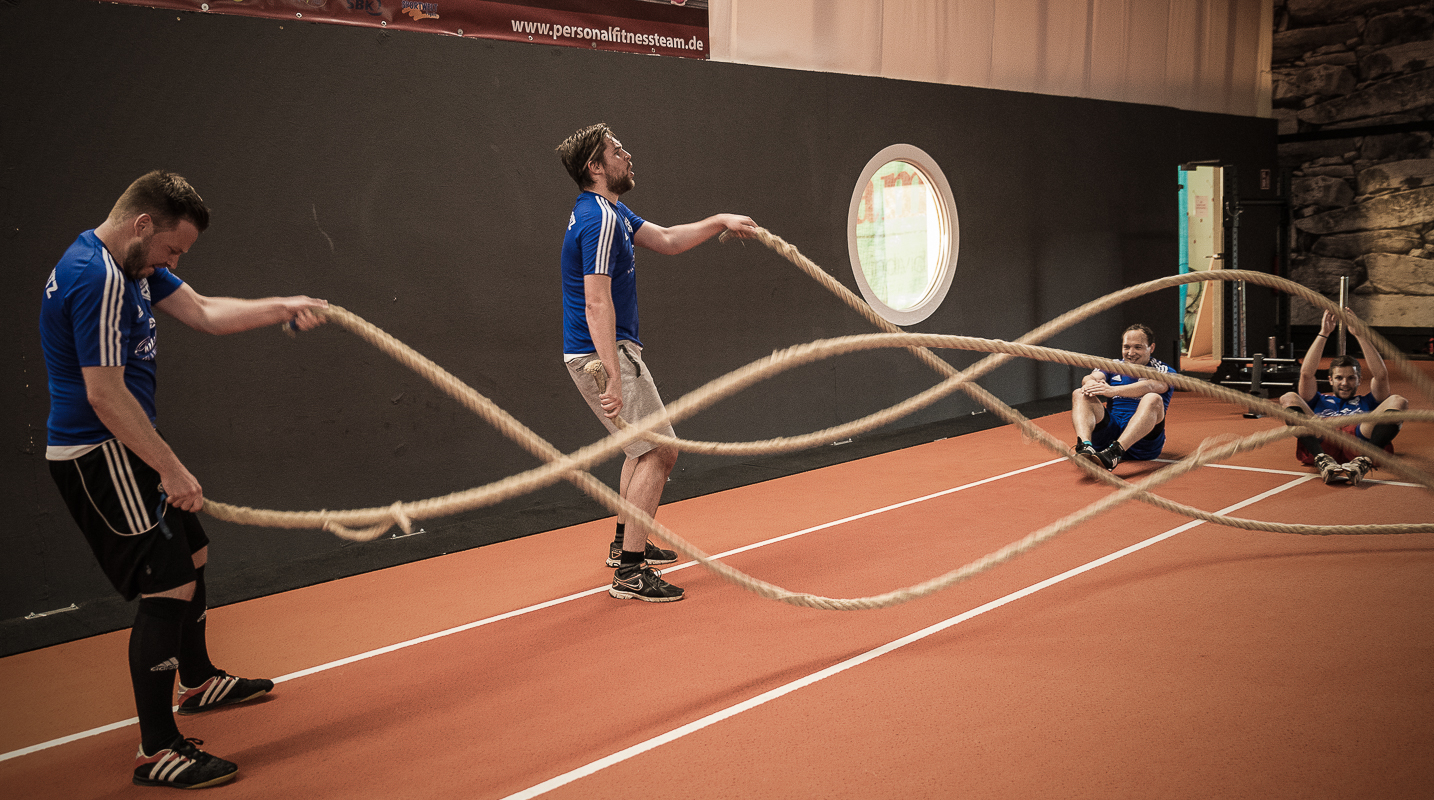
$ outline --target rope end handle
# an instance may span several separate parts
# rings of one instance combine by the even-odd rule
[[[604,365],[601,360],[595,358],[582,368],[584,372],[592,377],[596,383],[599,394],[605,392],[607,387],[607,376]]]
[[[592,377],[596,384],[599,394],[605,393],[607,386],[607,374],[604,366],[600,359],[595,358],[582,367],[582,371]],[[620,417],[616,417],[611,421],[620,429],[625,428],[627,423]]]

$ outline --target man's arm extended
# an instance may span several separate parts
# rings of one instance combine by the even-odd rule
[[[313,312],[328,306],[326,301],[302,296],[255,299],[243,299],[224,297],[209,297],[199,294],[187,284],[183,284],[169,296],[154,305],[191,328],[207,333],[219,335],[241,332],[273,324],[292,322],[301,330],[307,330],[323,323],[324,319]]]
[[[1370,389],[1375,403],[1381,403],[1392,394],[1392,388],[1389,378],[1389,372],[1379,352],[1371,342],[1356,333],[1356,338],[1361,348],[1370,379]]]
[[[675,255],[686,251],[724,231],[729,231],[742,238],[750,236],[757,226],[749,217],[733,214],[718,214],[697,222],[684,224],[668,228],[645,221],[632,236],[634,244],[662,254]]]
[[[1324,347],[1329,335],[1336,327],[1337,319],[1331,312],[1327,311],[1323,314],[1320,332],[1311,344],[1301,364],[1297,390],[1299,397],[1307,401],[1315,398],[1318,391],[1317,374]]]

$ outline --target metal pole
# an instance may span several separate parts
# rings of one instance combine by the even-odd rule
[[[1349,300],[1349,276],[1342,276],[1340,279],[1339,296],[1339,305],[1341,310],[1348,308]],[[1342,356],[1346,354],[1346,325],[1341,321],[1338,328],[1337,351],[1337,355]]]
[[[1266,400],[1268,396],[1262,385],[1263,371],[1263,354],[1256,353],[1253,357],[1251,369],[1251,383],[1250,394]],[[1255,410],[1247,410],[1243,416],[1248,419],[1257,419],[1264,416]]]
[[[1241,211],[1237,170],[1233,165],[1222,165],[1220,169],[1223,180],[1224,207],[1228,232],[1225,247],[1228,268],[1239,269],[1239,249],[1240,233],[1239,228]],[[1234,311],[1232,324],[1235,341],[1233,349],[1235,355],[1242,358],[1247,357],[1247,320],[1245,283],[1239,280],[1233,288]]]
[[[1247,325],[1247,283],[1239,280],[1236,284],[1237,302],[1237,355],[1242,358],[1247,356],[1247,340],[1248,336]]]

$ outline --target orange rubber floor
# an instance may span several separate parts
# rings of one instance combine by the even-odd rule
[[[611,520],[585,524],[211,610],[209,647],[217,664],[235,674],[277,676],[276,691],[259,701],[179,720],[182,732],[241,766],[237,780],[206,791],[223,798],[798,798],[1428,798],[1434,795],[1434,535],[1303,536],[1241,531],[1129,503],[1004,564],[934,596],[879,611],[833,612],[795,608],[756,597],[689,563],[664,571],[689,596],[671,605],[612,600],[605,593]],[[753,575],[791,589],[843,597],[872,595],[923,581],[981,557],[1105,496],[1108,491],[1006,426],[664,506],[659,517],[677,533]],[[128,781],[137,742],[123,631],[0,659],[0,797],[84,799],[152,795]],[[1381,472],[1359,487],[1326,486],[1293,459],[1290,441],[1176,479],[1158,492],[1203,509],[1263,520],[1327,524],[1434,521],[1434,494]],[[1206,399],[1179,393],[1170,409],[1166,458],[1186,456],[1210,435],[1254,433],[1279,424]],[[1434,469],[1434,425],[1409,424],[1395,446],[1424,470]],[[1037,421],[1064,441],[1072,439],[1068,413]],[[1162,466],[1132,462],[1116,472],[1129,479]],[[223,570],[223,541],[217,541],[210,562]]]

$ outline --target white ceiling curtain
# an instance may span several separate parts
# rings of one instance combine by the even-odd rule
[[[1045,94],[1122,101],[1245,116],[1270,117],[1273,0],[709,0],[709,21],[712,58],[718,61],[893,78]]]

